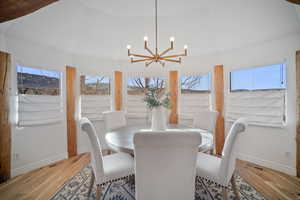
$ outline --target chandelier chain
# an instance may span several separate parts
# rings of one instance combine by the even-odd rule
[[[155,36],[156,48],[155,46],[156,50],[156,56],[158,53],[158,29],[157,31],[158,27],[157,16],[157,11],[158,7],[157,4],[157,0],[155,0]]]

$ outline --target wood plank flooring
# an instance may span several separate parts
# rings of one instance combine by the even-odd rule
[[[88,164],[90,159],[89,154],[83,154],[70,158],[42,168],[33,171],[16,177],[3,184],[0,185],[0,200],[35,199],[47,200],[69,179],[77,173],[82,168]],[[240,175],[260,192],[269,200],[300,200],[300,179],[266,168],[244,161],[237,161],[237,169]]]
[[[0,185],[0,200],[14,200],[18,199],[31,200],[35,199],[46,200],[50,198],[63,184],[78,172],[85,166],[89,163],[90,158],[88,154],[82,154],[77,156],[76,156],[56,163],[33,171],[16,177],[10,180],[6,183]]]
[[[240,175],[251,185],[256,188],[256,190],[263,194],[267,199],[272,200],[300,200],[300,179],[274,170],[262,167],[248,162],[242,161],[237,161],[237,169]]]

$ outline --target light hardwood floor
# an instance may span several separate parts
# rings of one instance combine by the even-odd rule
[[[75,157],[61,161],[56,163],[33,171],[16,177],[3,184],[0,185],[0,200],[30,199],[39,199],[44,200],[48,199],[69,179],[89,163],[90,158],[88,154],[82,154]],[[240,175],[260,192],[269,200],[300,200],[300,179],[266,168],[244,161],[237,161],[237,169]]]

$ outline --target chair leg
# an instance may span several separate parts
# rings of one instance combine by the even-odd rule
[[[97,185],[96,192],[96,199],[94,200],[101,200],[101,197],[102,189],[101,185]]]
[[[225,188],[222,189],[223,200],[228,200],[228,198],[227,189]]]
[[[236,184],[235,175],[236,174],[233,174],[231,180],[231,182],[234,194],[235,194],[237,200],[240,200],[239,192],[238,192]]]
[[[90,196],[94,183],[95,179],[95,176],[93,170],[92,171],[92,172],[90,184],[88,192],[88,198]]]

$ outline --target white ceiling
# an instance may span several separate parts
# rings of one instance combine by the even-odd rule
[[[131,0],[127,1],[121,0],[62,0],[34,13],[10,22],[0,24],[0,29],[8,36],[12,35],[68,51],[77,54],[118,59],[126,59],[127,55],[126,45],[131,44],[134,51],[143,52],[143,36],[147,35],[152,46],[154,37],[154,0]],[[184,44],[188,44],[190,55],[195,56],[209,54],[220,51],[224,51],[282,37],[300,32],[300,11],[299,6],[295,6],[283,0],[192,0],[188,1],[180,0],[158,0],[159,6],[159,47],[166,48],[169,44],[167,39],[171,36],[176,36],[175,47],[177,51],[181,50]]]

